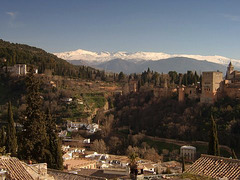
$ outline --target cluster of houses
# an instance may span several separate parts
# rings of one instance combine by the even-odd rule
[[[93,170],[101,170],[105,173],[124,175],[129,175],[130,171],[129,167],[130,159],[126,156],[115,155],[109,154],[103,154],[91,151],[89,151],[85,148],[80,148],[72,147],[68,145],[62,145],[62,151],[64,152],[63,157],[65,170],[69,172],[77,174],[81,172]],[[182,164],[176,161],[160,162],[162,161],[157,162],[153,162],[148,160],[137,158],[137,164],[138,176],[141,177],[150,176],[165,173],[169,169],[171,173],[182,173]],[[196,159],[196,148],[192,146],[182,146],[180,149],[180,157],[184,157],[187,162],[194,162]],[[90,143],[90,139],[85,139],[83,143]]]
[[[67,126],[67,131],[71,132],[75,132],[79,130],[79,129],[83,129],[88,131],[87,132],[92,134],[100,130],[99,127],[99,125],[95,123],[89,123],[91,124],[80,122],[76,122],[68,121]]]
[[[115,155],[109,154],[103,154],[91,151],[87,151],[86,149],[82,148],[72,148],[69,146],[62,146],[62,149],[65,154],[63,155],[64,165],[65,168],[68,172],[75,173],[83,172],[85,170],[94,169],[98,169],[102,170],[106,173],[124,175],[129,175],[130,171],[129,166],[130,159],[126,156]],[[163,162],[153,162],[149,160],[145,160],[143,159],[137,158],[137,165],[138,175],[149,175],[160,174],[164,172],[169,168],[172,172],[177,173],[181,173],[181,164],[175,161]]]
[[[12,66],[4,66],[2,69],[10,73],[11,75],[16,76],[23,76],[27,74],[30,70],[30,67],[25,64],[16,64]],[[38,74],[38,70],[37,68],[33,68],[35,74]]]
[[[0,156],[0,179],[6,180],[25,179],[33,180],[36,179],[42,180],[67,179],[131,179],[130,173],[128,157],[108,154],[100,154],[96,152],[88,152],[82,149],[63,146],[63,151],[67,152],[78,153],[80,157],[75,157],[71,159],[64,159],[64,169],[63,171],[48,169],[46,163],[34,164],[27,164],[14,157],[6,156]],[[196,176],[198,180],[202,177],[213,179],[224,179],[238,180],[240,177],[240,173],[239,169],[240,165],[240,160],[207,155],[201,155],[194,163],[187,167],[185,171],[194,178]],[[182,167],[181,163],[174,161],[155,163],[147,160],[137,159],[137,179],[182,179],[181,175],[182,173]],[[169,169],[172,174],[163,174],[167,169]]]

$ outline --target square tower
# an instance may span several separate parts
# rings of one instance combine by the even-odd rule
[[[221,72],[203,72],[202,75],[202,93],[200,98],[200,102],[203,103],[214,103],[217,97],[217,92],[221,91],[220,90],[220,85],[223,80],[223,73]]]

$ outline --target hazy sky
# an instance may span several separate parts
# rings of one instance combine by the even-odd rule
[[[81,49],[96,51],[126,51],[130,52],[143,51],[156,51],[168,53],[177,53],[209,55],[220,55],[232,58],[240,59],[240,0],[1,0],[0,5],[0,38],[9,41],[17,43],[23,43],[42,48],[49,52],[57,52]]]

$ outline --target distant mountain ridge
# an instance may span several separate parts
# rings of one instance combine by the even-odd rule
[[[107,52],[100,52],[100,53],[79,49],[79,50],[60,53],[55,53],[55,55],[75,65],[86,65],[102,69],[106,71],[119,72],[123,72],[128,74],[133,73],[141,73],[149,67],[150,69],[161,73],[162,72],[166,73],[170,71],[176,71],[180,73],[183,73],[189,70],[200,72],[205,71],[215,71],[219,70],[225,73],[227,65],[229,65],[230,60],[235,67],[235,69],[240,69],[240,60],[231,59],[221,56],[210,56],[174,54],[172,55],[160,52],[135,52],[137,53],[117,52],[113,53]]]
[[[164,60],[154,61],[140,61],[134,62],[133,60],[129,60],[115,59],[108,61],[96,64],[92,64],[93,67],[108,71],[120,73],[121,71],[127,74],[136,73],[140,73],[144,71],[149,67],[151,70],[156,71],[160,73],[167,73],[170,71],[175,71],[180,73],[184,73],[189,70],[200,72],[207,71],[220,71],[224,73],[225,73],[226,69],[226,66],[215,63],[213,63],[205,61],[199,61],[194,59],[181,57],[178,57],[174,58],[169,58]],[[74,64],[75,65],[81,65],[87,61],[81,61],[73,60],[71,61],[67,61]]]
[[[144,61],[140,63],[134,63],[131,61],[117,59],[106,62],[100,64],[95,66],[104,70],[115,72],[121,72],[121,71],[127,74],[134,73],[140,73],[144,71],[149,67],[151,70],[156,71],[160,73],[167,73],[170,71],[175,71],[179,73],[184,73],[189,70],[198,72],[209,71],[220,71],[224,73],[225,73],[226,69],[226,66],[213,63],[205,61],[199,61],[194,59],[181,57],[178,57],[174,58],[169,58],[164,60],[154,61]]]
[[[94,62],[95,64],[113,60],[114,59],[130,60],[141,61],[143,60],[148,61],[157,61],[170,58],[181,57],[189,58],[201,61],[206,61],[219,64],[226,65],[230,62],[230,59],[235,67],[240,67],[240,60],[232,59],[225,57],[216,55],[212,56],[193,55],[179,54],[168,54],[160,52],[140,52],[130,53],[121,51],[112,53],[103,51],[104,52],[96,52],[79,49],[78,50],[59,53],[53,53],[60,58],[67,60],[81,60],[93,63]]]

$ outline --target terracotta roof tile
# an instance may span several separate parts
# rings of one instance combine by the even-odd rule
[[[224,158],[222,157],[206,155],[201,155],[201,157],[192,164],[186,171],[187,172],[192,174],[199,175],[208,176],[214,178],[221,178],[225,177],[229,179],[230,180],[235,180],[240,179],[240,160]]]
[[[20,160],[16,158],[4,156],[1,156],[0,159],[0,166],[5,168],[7,171],[11,179],[18,180],[26,180],[26,179],[30,180],[34,180],[34,178],[32,176],[26,169]]]

